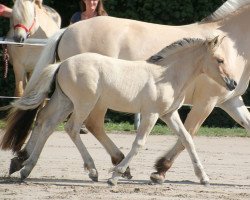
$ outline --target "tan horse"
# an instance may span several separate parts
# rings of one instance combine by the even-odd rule
[[[185,122],[185,126],[191,135],[195,134],[203,122],[211,112],[216,105],[223,109],[246,129],[250,129],[250,115],[241,97],[248,85],[250,72],[250,67],[248,63],[250,56],[250,51],[248,43],[246,42],[250,34],[250,30],[248,26],[250,15],[250,0],[229,0],[222,5],[215,13],[202,22],[184,26],[169,26],[153,24],[125,19],[121,19],[110,17],[98,17],[77,23],[67,28],[65,32],[63,30],[57,34],[49,41],[45,51],[43,53],[27,86],[27,91],[32,91],[35,87],[43,69],[46,64],[54,62],[56,49],[59,41],[58,51],[58,55],[61,60],[65,59],[73,55],[85,52],[95,52],[113,57],[117,57],[130,60],[144,60],[167,45],[175,41],[184,37],[191,37],[204,38],[211,35],[222,35],[226,36],[224,40],[229,44],[226,53],[235,64],[235,76],[240,79],[236,90],[230,92],[216,83],[211,79],[204,75],[199,75],[186,91],[185,99],[185,103],[194,104]],[[170,168],[176,158],[184,148],[179,139],[175,146],[156,163],[157,174],[152,174],[152,179],[156,180],[158,178],[161,183],[164,180],[166,171]],[[113,164],[117,165],[124,157],[123,153],[114,144],[104,132],[103,128],[93,131],[94,136],[100,141],[111,156]],[[14,159],[11,164],[10,173],[20,169],[22,161],[28,158],[34,147],[38,134],[32,133],[31,137],[26,147],[19,153],[20,157]]]
[[[42,0],[15,0],[12,15],[10,29],[7,37],[13,37],[16,42],[22,42],[29,37],[42,39],[47,38],[51,36],[60,29],[61,23],[61,19],[59,15],[56,11],[49,7],[42,5]],[[29,75],[33,70],[35,66],[42,51],[43,47],[35,46],[24,46],[8,45],[8,51],[10,55],[10,61],[13,66],[14,70],[15,78],[15,95],[20,96],[23,94],[23,90],[25,86]]]
[[[177,112],[184,100],[185,93],[188,87],[197,76],[204,73],[223,87],[234,90],[237,84],[235,77],[232,73],[235,65],[225,53],[228,43],[217,38],[207,41],[200,39],[183,39],[172,44],[150,58],[146,61],[126,61],[91,53],[79,54],[68,59],[60,64],[55,64],[44,68],[40,77],[35,91],[25,90],[25,96],[13,103],[15,113],[31,112],[39,107],[46,97],[56,74],[56,88],[50,101],[39,113],[33,132],[40,133],[34,149],[28,160],[24,161],[24,167],[21,171],[21,179],[27,178],[36,163],[48,137],[52,134],[55,127],[71,113],[72,114],[66,125],[65,129],[81,153],[85,163],[84,167],[90,171],[89,175],[93,180],[97,180],[98,174],[93,161],[85,146],[81,141],[79,132],[83,121],[86,121],[86,125],[94,132],[104,126],[104,117],[107,109],[123,112],[135,113],[140,112],[143,117],[131,150],[121,163],[114,168],[112,178],[108,180],[110,185],[116,185],[119,178],[126,170],[131,160],[146,143],[147,138],[158,118],[162,119],[180,139],[190,155],[196,174],[202,184],[209,184],[209,179],[205,172],[196,152],[192,138],[185,128]],[[2,149],[21,146],[29,130],[20,138],[13,143],[13,129],[24,124],[17,119],[10,118],[8,130],[2,142]],[[20,133],[16,132],[16,138]],[[28,119],[33,122],[33,118]]]

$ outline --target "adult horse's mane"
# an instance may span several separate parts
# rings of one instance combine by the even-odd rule
[[[182,50],[187,48],[192,47],[203,44],[205,41],[205,40],[198,38],[184,38],[182,39],[177,41],[167,46],[157,53],[149,58],[148,60],[147,58],[147,62],[156,64],[159,61],[163,58],[165,58],[178,52],[181,48]]]
[[[219,21],[223,19],[229,15],[234,13],[234,12],[239,10],[240,9],[244,8],[246,6],[250,5],[250,0],[229,0],[227,1],[213,13],[207,17],[202,20],[202,22],[215,22]]]

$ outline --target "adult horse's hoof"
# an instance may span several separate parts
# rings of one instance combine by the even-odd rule
[[[108,184],[108,185],[112,186],[116,186],[118,182],[118,181],[112,178],[110,178],[110,180],[109,178],[107,182]]]
[[[89,171],[89,177],[92,181],[97,182],[98,182],[98,172],[94,169],[93,169]]]
[[[133,178],[133,177],[130,172],[130,168],[128,166],[126,170],[122,175],[122,177],[129,180]]]
[[[156,172],[155,172],[151,174],[150,179],[154,184],[163,184],[165,180],[165,176],[163,175],[161,175]]]
[[[23,167],[23,160],[18,157],[15,157],[11,159],[11,161],[9,171],[9,175],[13,174],[13,173],[18,171],[22,169]]]

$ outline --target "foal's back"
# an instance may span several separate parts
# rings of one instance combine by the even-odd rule
[[[90,101],[98,101],[98,103],[105,107],[119,111],[128,112],[138,112],[143,105],[142,104],[146,102],[146,99],[151,99],[156,98],[155,78],[151,72],[150,67],[153,65],[143,61],[129,61],[111,58],[109,57],[93,53],[85,53],[70,58],[61,64],[58,74],[58,81],[61,88],[66,95],[73,101],[79,101],[79,99]]]

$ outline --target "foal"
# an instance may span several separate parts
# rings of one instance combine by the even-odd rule
[[[217,37],[212,40],[192,39],[185,39],[175,42],[147,60],[148,61],[128,61],[116,59],[92,53],[87,53],[74,56],[59,64],[50,65],[44,69],[40,82],[46,79],[46,84],[38,84],[36,90],[25,94],[21,99],[16,101],[13,105],[16,113],[20,107],[22,112],[38,108],[48,93],[49,87],[53,80],[54,75],[57,74],[56,87],[49,103],[39,112],[36,124],[33,130],[33,134],[39,133],[39,137],[31,155],[23,164],[24,168],[21,171],[21,178],[24,179],[29,175],[36,163],[43,147],[46,141],[53,131],[57,124],[63,121],[72,111],[72,115],[66,125],[65,129],[81,153],[85,163],[85,168],[89,170],[89,175],[93,180],[97,180],[98,174],[93,161],[86,148],[80,138],[79,132],[83,121],[86,121],[86,125],[89,130],[94,132],[103,128],[104,116],[108,108],[117,111],[135,113],[140,112],[142,115],[142,120],[131,150],[125,158],[117,166],[112,169],[113,173],[112,177],[107,181],[112,185],[116,185],[118,180],[125,171],[133,157],[137,154],[140,148],[145,145],[147,138],[158,118],[161,118],[180,139],[190,155],[194,168],[196,174],[202,184],[209,184],[209,179],[204,170],[196,152],[191,136],[186,130],[179,116],[177,111],[183,102],[185,92],[189,85],[199,74],[204,73],[229,90],[233,90],[236,86],[236,84],[231,73],[231,63],[224,61],[224,56],[220,45],[222,40]],[[11,129],[18,126],[14,125],[9,127],[2,142],[2,148],[6,148],[11,147],[12,142]],[[15,140],[15,144],[20,144],[23,140],[20,142]],[[108,148],[108,144],[104,147]]]

